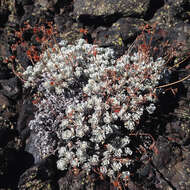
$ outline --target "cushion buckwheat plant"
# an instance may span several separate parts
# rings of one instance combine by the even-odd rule
[[[53,153],[58,153],[57,167],[61,170],[74,169],[84,170],[87,175],[95,171],[114,180],[119,176],[123,180],[127,179],[130,174],[129,168],[133,161],[132,157],[134,153],[131,148],[131,142],[130,135],[136,128],[144,112],[152,114],[156,108],[155,104],[157,100],[154,91],[159,82],[162,77],[165,62],[162,57],[155,59],[146,55],[141,51],[137,51],[133,53],[128,52],[117,60],[114,56],[114,51],[109,48],[102,48],[89,44],[84,40],[80,38],[73,46],[63,40],[52,48],[47,49],[43,54],[40,61],[33,66],[29,66],[23,75],[25,81],[25,87],[35,87],[41,96],[40,101],[36,102],[37,110],[35,114],[35,118],[29,122],[30,129],[36,134],[35,145],[39,150],[41,158]]]

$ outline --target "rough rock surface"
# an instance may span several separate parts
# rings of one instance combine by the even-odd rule
[[[120,14],[125,17],[128,16],[136,16],[141,17],[145,14],[148,9],[150,1],[150,0],[104,0],[100,1],[96,0],[85,0],[87,1],[80,0],[76,0],[74,4],[74,13],[75,13],[77,17],[84,15],[101,16],[111,15],[116,14]]]

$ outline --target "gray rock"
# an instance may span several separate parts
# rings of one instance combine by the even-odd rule
[[[124,16],[134,16],[141,17],[145,14],[148,9],[150,1],[151,0],[100,0],[85,0],[87,1],[81,0],[76,0],[74,3],[74,14],[78,17],[82,15],[83,15],[104,16],[116,14],[120,14]]]
[[[13,99],[17,98],[20,92],[19,83],[18,79],[15,77],[13,78],[11,78],[7,80],[0,80],[0,84],[2,88],[0,91],[2,94],[12,99]]]

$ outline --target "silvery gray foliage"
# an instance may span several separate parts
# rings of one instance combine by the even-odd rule
[[[57,167],[61,170],[67,170],[69,167],[83,169],[88,175],[94,168],[98,168],[101,173],[113,178],[117,176],[118,172],[122,173],[121,177],[125,178],[130,175],[128,168],[133,161],[132,159],[133,153],[130,147],[130,138],[129,133],[135,130],[144,111],[152,114],[156,108],[155,103],[157,99],[153,96],[155,88],[158,84],[163,72],[165,62],[161,57],[154,60],[141,52],[132,53],[128,52],[117,60],[115,59],[113,50],[109,48],[102,48],[89,44],[85,40],[81,39],[73,45],[69,45],[66,41],[62,41],[54,47],[54,51],[50,48],[45,51],[40,61],[33,66],[29,66],[23,75],[26,80],[25,87],[34,87],[38,89],[38,93],[42,95],[41,99],[36,105],[38,109],[33,120],[29,124],[30,128],[36,135],[35,145],[39,150],[42,158],[57,151],[58,156]]]

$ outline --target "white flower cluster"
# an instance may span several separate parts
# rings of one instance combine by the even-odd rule
[[[87,174],[98,168],[101,173],[114,178],[120,172],[124,178],[130,175],[128,168],[132,161],[133,152],[130,147],[130,133],[135,130],[144,111],[146,111],[151,114],[154,112],[156,99],[154,92],[155,88],[158,84],[163,72],[165,62],[161,57],[155,60],[151,57],[147,57],[141,52],[137,52],[133,54],[128,53],[116,60],[114,56],[114,51],[109,48],[100,48],[94,45],[87,44],[85,40],[80,39],[75,45],[69,45],[66,41],[62,41],[54,47],[54,51],[50,48],[45,51],[41,60],[35,66],[27,68],[23,75],[26,80],[25,87],[36,87],[43,96],[36,105],[38,109],[33,120],[29,124],[32,131],[43,141],[42,135],[44,132],[51,134],[52,142],[57,138],[59,159],[57,162],[58,169],[65,170],[69,167],[78,168],[86,171]],[[48,146],[43,144],[36,144],[43,157],[51,153],[53,150],[47,150]],[[44,139],[45,143],[51,140]]]

